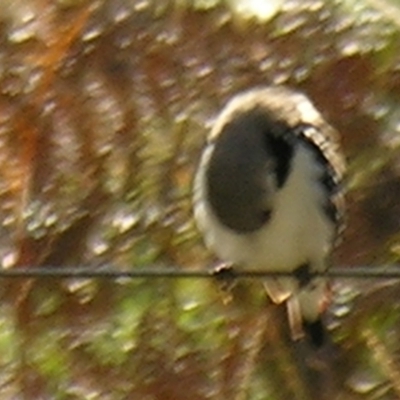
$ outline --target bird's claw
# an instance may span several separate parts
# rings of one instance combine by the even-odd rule
[[[237,282],[237,276],[235,270],[231,264],[226,263],[222,263],[215,267],[212,274],[216,279],[222,292],[227,296],[229,300],[225,299],[226,302],[230,301],[232,296],[232,290]]]

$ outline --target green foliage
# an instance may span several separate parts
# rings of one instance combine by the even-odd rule
[[[349,165],[347,181],[348,227],[334,260],[342,265],[371,264],[399,260],[400,203],[399,166],[399,8],[396,1],[343,1],[139,0],[74,1],[4,0],[1,5],[0,24],[0,263],[5,268],[82,265],[92,269],[108,263],[117,268],[171,267],[208,268],[216,262],[205,248],[193,223],[191,204],[192,175],[213,116],[230,96],[242,89],[263,84],[286,84],[303,90],[340,133]],[[290,340],[283,308],[270,305],[259,282],[239,282],[229,299],[212,280],[158,279],[86,280],[25,279],[2,281],[0,319],[0,398],[27,399],[136,399],[167,400],[392,399],[400,397],[398,282],[338,282],[337,306],[330,317],[334,347],[329,354],[317,354]]]

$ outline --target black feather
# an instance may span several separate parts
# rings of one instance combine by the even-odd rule
[[[308,338],[309,338],[313,346],[317,348],[321,347],[324,344],[326,336],[326,331],[325,327],[321,318],[320,318],[315,321],[312,322],[306,321],[303,322],[304,329]]]
[[[284,134],[278,135],[273,134],[270,132],[265,132],[265,138],[267,146],[271,153],[271,154],[275,161],[275,168],[276,180],[278,188],[281,188],[284,184],[289,174],[294,149],[293,144],[289,141],[287,136],[283,135]]]
[[[313,153],[316,160],[323,168],[323,172],[320,177],[319,181],[327,194],[327,199],[326,204],[323,205],[325,212],[329,219],[336,223],[340,223],[342,216],[342,210],[339,209],[335,200],[337,194],[341,191],[340,180],[341,180],[332,163],[333,160],[329,159],[327,152],[323,149],[329,147],[329,145],[326,141],[322,141],[319,144],[314,138],[321,138],[322,136],[317,127],[310,124],[301,124],[294,128],[294,130],[298,136],[302,138],[304,142]]]

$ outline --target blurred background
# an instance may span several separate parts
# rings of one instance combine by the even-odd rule
[[[262,84],[285,84],[305,92],[324,116],[340,133],[348,164],[347,189],[348,225],[334,258],[334,266],[377,266],[400,259],[400,3],[392,0],[0,0],[0,264],[2,268],[50,266],[57,269],[73,266],[96,269],[107,263],[119,269],[173,266],[184,269],[209,268],[217,261],[204,247],[191,215],[191,180],[211,122],[228,98],[238,91]],[[335,347],[329,356],[307,353],[289,338],[284,310],[268,303],[258,281],[241,282],[228,303],[213,281],[204,279],[26,279],[0,280],[0,399],[248,400],[400,399],[400,285],[397,280],[335,280],[334,299],[328,318]]]

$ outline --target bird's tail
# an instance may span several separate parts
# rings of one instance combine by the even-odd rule
[[[280,279],[271,280],[265,283],[265,287],[269,296],[273,302],[278,304],[286,301],[289,322],[292,340],[298,340],[307,336],[315,346],[320,347],[324,341],[325,332],[324,325],[321,318],[329,302],[329,289],[326,279],[322,278],[313,278],[305,287],[297,288],[294,280]]]
[[[301,288],[287,300],[287,305],[288,315],[292,338],[295,340],[302,339],[306,334],[315,346],[319,347],[324,343],[325,331],[324,325],[322,321],[322,317],[329,303],[330,293],[326,279],[322,278],[315,278],[307,285]]]

